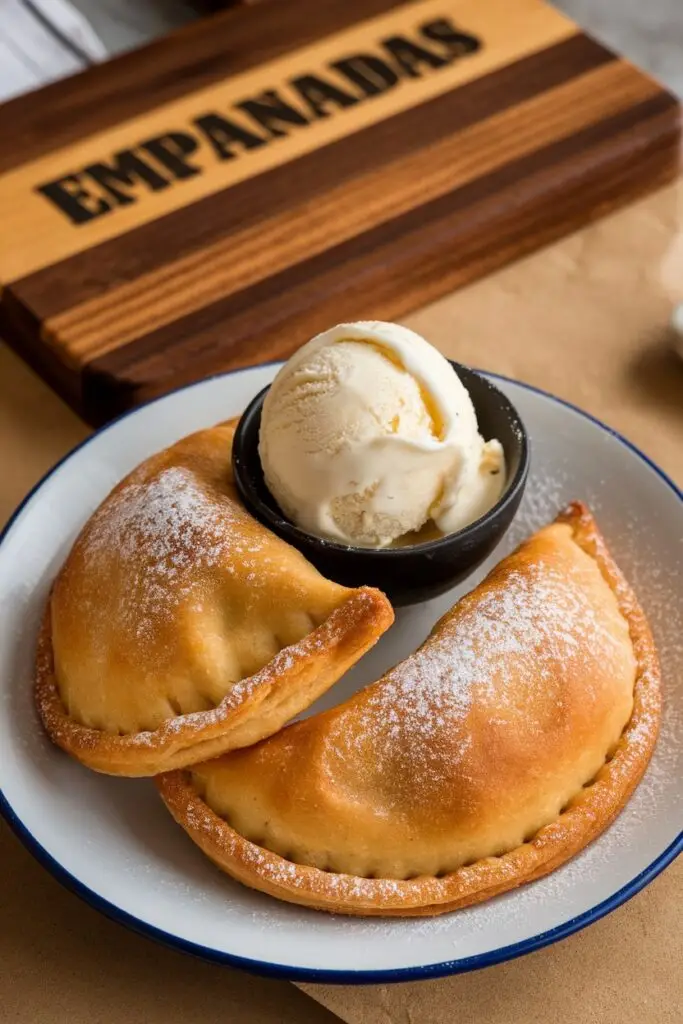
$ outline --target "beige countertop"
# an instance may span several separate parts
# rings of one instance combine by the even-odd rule
[[[337,1018],[286,982],[252,977],[230,968],[207,964],[157,945],[109,921],[59,885],[23,847],[0,818],[0,1021],[4,1024],[207,1024],[217,1021],[259,1024],[329,1024]],[[0,524],[4,522],[25,494],[52,465],[89,434],[89,430],[19,359],[0,342]]]
[[[583,407],[626,435],[683,486],[683,363],[671,352],[668,324],[673,299],[683,299],[683,246],[680,235],[681,185],[675,185],[413,315],[406,321],[454,358],[535,384]],[[603,920],[557,944],[521,959],[470,974],[429,982],[367,987],[304,986],[305,990],[351,1024],[449,1024],[454,1019],[489,1024],[678,1024],[683,1000],[683,857],[646,889]]]
[[[408,322],[458,359],[530,381],[582,405],[628,435],[683,484],[683,371],[667,350],[666,323],[672,298],[683,299],[683,250],[674,245],[681,211],[673,188],[494,277],[413,315]],[[252,978],[229,969],[207,965],[162,948],[109,922],[61,888],[27,853],[0,822],[0,1019],[8,1024],[196,1024],[214,1021],[322,1023],[335,1017],[286,983]],[[454,1019],[491,1024],[676,1024],[681,1020],[683,943],[683,859],[634,900],[588,930],[529,957],[485,971],[421,985],[363,988],[309,986],[306,991],[345,1020],[370,1024],[444,1024]],[[0,343],[0,523],[48,468],[88,434],[86,426]],[[683,6],[679,0],[558,0],[558,5],[609,44],[654,73],[683,96]],[[188,19],[188,7],[180,0],[78,1],[111,52],[134,45]]]

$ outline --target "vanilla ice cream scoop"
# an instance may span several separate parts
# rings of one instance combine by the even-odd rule
[[[348,545],[383,548],[421,530],[431,520],[442,533],[451,533],[480,517],[498,500],[505,483],[504,455],[498,440],[483,441],[469,395],[449,362],[420,336],[404,327],[385,322],[361,322],[339,325],[307,342],[279,372],[263,403],[259,448],[266,484],[287,517],[307,532]]]

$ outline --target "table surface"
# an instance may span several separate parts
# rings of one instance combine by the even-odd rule
[[[484,281],[414,314],[407,321],[451,356],[537,384],[586,407],[629,436],[679,482],[683,482],[683,367],[667,346],[666,323],[673,300],[683,298],[683,247],[676,244],[680,190],[676,185]],[[0,830],[0,921],[0,1000],[8,1023],[21,1024],[48,1021],[58,1024],[156,1024],[205,1022],[228,1010],[227,1019],[254,1022],[324,1021],[332,1018],[288,984],[251,979],[228,969],[203,965],[125,932],[59,888],[3,826]],[[357,989],[306,986],[305,991],[350,1022],[446,1024],[456,997],[468,1020],[499,1024],[542,1024],[549,1004],[555,1024],[602,1024],[613,1009],[620,1024],[675,1024],[683,998],[682,859],[633,901],[590,929],[533,956],[468,976],[419,985]],[[88,434],[84,425],[9,350],[0,348],[0,464],[3,468],[0,515],[5,518],[26,490],[66,451]],[[102,965],[116,963],[114,973]]]
[[[537,385],[588,410],[624,434],[683,487],[683,362],[672,352],[668,321],[674,299],[683,299],[683,237],[680,232],[683,181],[409,317],[406,322],[465,364],[476,365]],[[480,1024],[680,1024],[683,999],[683,856],[640,894],[596,924],[547,949],[486,970],[433,982],[363,988],[302,986],[350,1024],[450,1024],[455,1006],[460,1020]]]
[[[253,978],[237,971],[203,963],[150,942],[109,921],[61,887],[31,856],[0,820],[0,1019],[3,1024],[169,1024],[209,1024],[214,1021],[237,1021],[252,1024],[330,1024],[337,1018],[286,982]],[[0,344],[0,523],[7,519],[21,498],[50,467],[89,433],[88,428],[8,349]]]
[[[492,278],[415,314],[407,321],[452,355],[539,384],[592,409],[654,455],[679,481],[683,481],[683,374],[665,348],[665,325],[671,300],[683,298],[683,253],[675,246],[677,190],[669,191]],[[286,983],[252,979],[231,970],[200,964],[135,936],[107,921],[60,888],[29,856],[4,826],[0,826],[0,861],[5,868],[0,879],[0,1000],[7,1023],[132,1024],[181,1020],[186,1024],[222,1019],[254,1022],[331,1021],[334,1017]],[[307,991],[349,1021],[412,1021],[429,1024],[447,1020],[456,997],[462,1018],[489,1024],[526,1024],[547,1019],[547,1003],[557,1024],[602,1024],[608,1011],[622,1024],[636,1008],[647,1024],[674,1024],[680,985],[680,897],[683,893],[683,866],[680,862],[630,905],[586,932],[535,956],[476,975],[426,985],[355,991],[308,986]],[[0,346],[0,521],[6,519],[23,495],[55,461],[87,435],[88,429],[7,349]],[[683,67],[676,55],[683,45],[683,7],[678,0],[611,0],[565,0],[560,6],[683,94]],[[102,4],[97,29],[107,42],[106,12],[138,8],[138,4]],[[136,43],[174,23],[153,15],[135,38]],[[603,957],[598,971],[589,959],[623,938],[627,941],[618,958]],[[558,358],[556,354],[578,348],[591,352],[591,360]],[[130,31],[109,41],[112,49],[125,48],[135,33]],[[580,1005],[550,997],[564,985]],[[645,987],[629,968],[634,960],[648,973]],[[100,0],[78,0],[88,14]],[[658,927],[665,922],[674,945]]]

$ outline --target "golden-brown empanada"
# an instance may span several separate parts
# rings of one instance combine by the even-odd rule
[[[117,486],[84,527],[54,585],[39,642],[36,687],[37,706],[50,737],[85,765],[106,773],[135,776],[181,767],[256,741],[272,733],[318,697],[377,640],[393,621],[393,610],[384,595],[370,588],[348,589],[323,578],[303,556],[252,518],[242,507],[235,492],[231,470],[232,423],[196,433],[146,461]]]
[[[204,852],[236,879],[280,898],[335,912],[368,915],[430,915],[479,901],[552,871],[597,836],[620,810],[643,773],[655,743],[660,715],[659,666],[648,624],[634,596],[610,556],[589,512],[577,503],[501,563],[487,579],[443,617],[423,646],[411,657],[339,707],[294,724],[261,743],[192,768],[163,775],[156,781],[170,811]]]

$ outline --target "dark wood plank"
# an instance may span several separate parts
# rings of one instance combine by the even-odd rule
[[[292,195],[292,206],[276,217],[221,240],[217,245],[168,265],[45,322],[46,337],[75,365],[92,360],[201,308],[338,245],[433,200],[530,153],[660,93],[656,85],[617,60],[606,65],[456,133],[442,137],[428,149],[420,148],[322,194],[313,203],[307,193]]]
[[[456,191],[240,293],[210,305],[96,361],[87,371],[86,391],[105,399],[108,409],[129,406],[213,371],[286,356],[314,332],[335,321],[372,316],[395,317],[510,260],[535,248],[671,178],[679,165],[680,108],[674,99],[663,92],[655,98],[542,149]]]
[[[276,58],[293,49],[409,2],[409,0],[329,0],[315,4],[277,0],[261,0],[256,11],[248,5],[238,5],[178,30],[142,48],[0,105],[0,173],[99,131],[243,71]]]
[[[395,317],[518,257],[670,178],[679,167],[680,107],[658,85],[587,37],[540,0],[464,0],[453,12],[407,0],[268,1],[239,9],[0,111],[0,130],[16,144],[3,150],[0,166],[19,168],[0,181],[2,216],[19,243],[0,260],[5,289],[0,301],[0,324],[20,353],[94,423],[207,373],[286,355],[314,332],[342,318]],[[337,109],[294,114],[292,131],[246,139],[245,152],[230,153],[202,137],[195,118],[212,111],[240,118],[246,85],[230,77],[249,68],[266,77],[250,80],[248,96],[274,86],[295,103],[297,75],[325,72],[327,63],[365,48],[396,62],[393,80],[380,98],[333,94]],[[470,36],[451,36],[447,60],[400,38],[430,41],[443,30],[427,23],[436,14],[452,14]],[[158,139],[189,145],[188,166],[161,159]],[[359,21],[386,13],[381,32],[355,30]],[[299,47],[333,36],[332,49],[299,54]],[[262,63],[286,55],[275,80]],[[148,150],[168,177],[140,162]],[[83,186],[80,200],[68,200],[67,191]],[[56,183],[71,168],[77,177]],[[194,92],[209,88],[199,105]]]
[[[315,151],[287,165],[202,200],[12,283],[12,292],[45,319],[189,253],[202,250],[220,238],[286,210],[292,203],[292,182],[296,182],[296,193],[312,199],[343,181],[350,182],[368,170],[430,145],[444,135],[452,134],[615,59],[612,53],[582,33],[382,122]]]
[[[15,297],[5,291],[0,304],[0,340],[7,344],[73,408],[86,419],[87,417],[83,400],[82,375],[69,366],[65,364],[59,353],[45,346],[41,338],[41,323],[32,311],[17,301]]]

